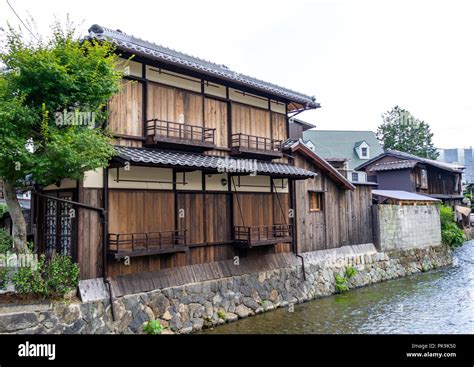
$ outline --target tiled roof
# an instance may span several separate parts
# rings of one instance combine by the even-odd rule
[[[291,147],[291,152],[296,152],[298,151],[302,153],[308,158],[312,160],[315,165],[319,169],[331,178],[336,184],[345,189],[350,190],[354,190],[355,186],[344,176],[335,168],[332,165],[309,148],[299,139],[294,141]]]
[[[314,96],[310,96],[245,75],[229,70],[226,66],[218,64],[179,52],[126,34],[120,31],[112,30],[98,25],[94,25],[89,28],[89,37],[99,39],[105,39],[115,44],[117,48],[143,57],[155,59],[163,62],[192,70],[201,73],[206,74],[271,94],[279,96],[294,102],[297,102],[311,108],[320,108]]]
[[[401,160],[409,160],[414,161],[432,166],[453,172],[461,173],[464,171],[465,167],[461,165],[457,165],[433,160],[421,157],[411,154],[403,152],[397,150],[387,149],[385,152],[376,157],[372,159],[367,161],[355,168],[357,170],[361,170],[367,166],[371,164],[381,158],[387,156],[398,158]]]
[[[400,160],[402,161],[386,162],[385,162],[377,164],[370,168],[370,171],[385,171],[396,170],[412,168],[416,166],[419,162],[412,160]]]
[[[356,144],[360,142],[365,141],[370,146],[370,156],[374,157],[384,152],[373,131],[322,130],[313,129],[304,132],[303,135],[304,139],[310,139],[315,146],[315,152],[319,155],[323,157],[340,158],[344,158],[348,159],[348,170],[358,170],[354,168],[360,165],[367,160],[360,159],[355,149]]]
[[[181,166],[187,168],[217,170],[225,165],[225,157],[206,155],[191,153],[179,152],[145,148],[137,148],[117,146],[116,148],[119,157],[123,160],[141,164],[147,164],[161,166]],[[293,166],[285,164],[261,161],[257,161],[256,170],[258,174],[265,174],[282,177],[303,178],[310,178],[316,176],[316,173]],[[230,158],[235,161],[247,161],[242,159]]]

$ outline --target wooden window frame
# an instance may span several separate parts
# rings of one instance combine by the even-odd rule
[[[323,212],[324,210],[324,192],[318,191],[309,191],[309,210],[311,213],[316,212]]]

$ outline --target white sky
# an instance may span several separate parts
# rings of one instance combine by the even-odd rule
[[[88,27],[95,23],[125,32],[197,56],[226,65],[234,70],[305,93],[316,96],[323,108],[301,114],[301,118],[316,124],[319,129],[375,130],[381,121],[381,114],[397,104],[409,110],[415,116],[431,124],[436,145],[442,148],[471,146],[474,135],[474,1],[369,0],[345,1],[276,0],[266,1],[259,0],[219,1],[209,0],[171,1],[41,0],[9,0],[17,12],[25,20],[29,13],[35,20],[41,33],[47,34],[48,27],[56,17],[62,21],[68,13],[74,22],[81,23],[85,34]],[[0,0],[0,27],[5,27],[7,21],[16,26],[19,22],[7,5],[6,0]]]

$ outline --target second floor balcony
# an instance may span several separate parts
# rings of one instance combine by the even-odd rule
[[[232,140],[231,155],[238,155],[250,157],[257,157],[263,159],[279,158],[283,156],[282,151],[282,141],[280,140],[257,136],[249,135],[241,133],[232,134]]]
[[[146,145],[159,145],[160,148],[164,148],[195,151],[203,151],[215,148],[215,128],[208,128],[200,126],[157,119],[152,119],[147,121],[146,130]]]

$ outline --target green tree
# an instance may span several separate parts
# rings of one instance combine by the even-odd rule
[[[17,251],[27,251],[26,240],[26,224],[16,194],[16,189],[25,186],[25,177],[41,186],[60,182],[62,178],[81,179],[85,171],[105,166],[114,153],[110,135],[103,127],[106,120],[105,106],[108,100],[119,91],[122,74],[117,69],[118,59],[110,43],[76,37],[76,29],[69,22],[64,28],[58,23],[52,26],[52,33],[48,40],[29,41],[25,35],[11,28],[3,35],[3,46],[0,51],[0,59],[6,67],[0,75],[0,177],[3,181],[5,199],[14,225],[14,243]],[[73,118],[79,116],[89,116],[88,121]]]
[[[377,137],[385,149],[393,149],[426,158],[432,159],[436,159],[439,155],[432,141],[433,136],[429,124],[425,122],[413,117],[410,112],[397,106],[382,115],[383,123],[377,128]]]

